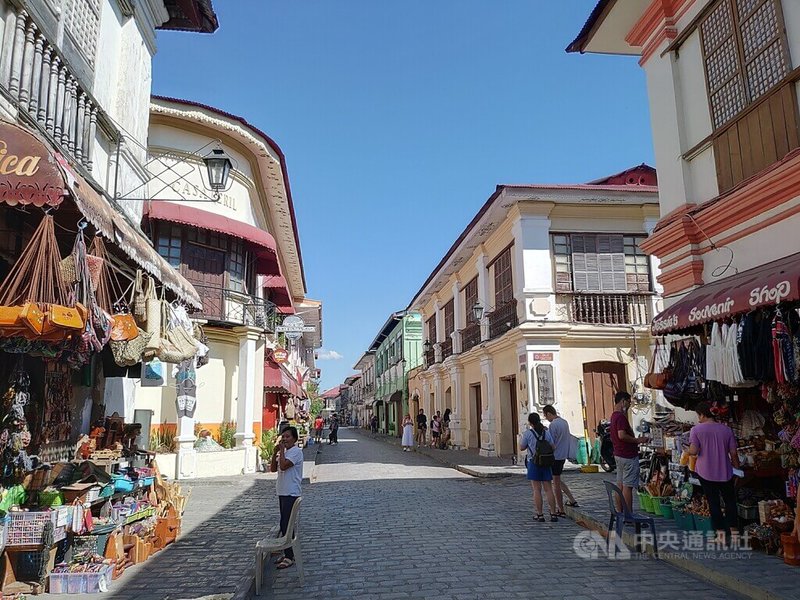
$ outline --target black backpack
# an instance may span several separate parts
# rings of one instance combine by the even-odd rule
[[[541,439],[534,430],[534,436],[537,440],[533,459],[534,465],[541,467],[552,467],[555,461],[554,454],[554,449],[551,443],[545,439],[545,434],[546,430],[543,430]]]

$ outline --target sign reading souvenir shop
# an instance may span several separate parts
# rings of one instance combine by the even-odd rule
[[[282,324],[276,328],[276,332],[281,332],[285,334],[287,339],[294,340],[301,338],[304,333],[317,331],[314,326],[306,326],[302,318],[295,315],[290,315],[285,318]]]
[[[65,193],[64,179],[55,158],[48,148],[32,134],[22,128],[0,120],[0,201],[12,206],[19,205],[50,206],[57,207],[63,200]]]

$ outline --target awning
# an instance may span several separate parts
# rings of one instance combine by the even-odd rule
[[[121,212],[113,208],[107,199],[93,188],[83,177],[76,173],[62,155],[56,154],[57,159],[67,176],[67,183],[76,204],[81,213],[104,237],[117,246],[138,265],[145,271],[154,277],[183,300],[195,308],[202,308],[202,303],[196,289],[156,251],[143,233],[128,222]]]
[[[292,306],[292,299],[285,278],[281,275],[271,275],[264,278],[264,287],[269,288],[271,292],[270,299],[278,308],[284,314],[291,314],[295,312]]]
[[[180,223],[222,233],[245,240],[251,247],[256,259],[256,273],[263,275],[280,275],[280,270],[277,255],[275,238],[267,232],[254,226],[204,210],[187,206],[184,204],[167,201],[145,202],[143,216],[153,219]]]
[[[652,324],[652,333],[658,335],[689,329],[710,321],[718,320],[765,306],[773,306],[781,302],[799,300],[800,296],[798,292],[798,282],[800,278],[800,252],[697,288],[654,318]]]
[[[298,397],[304,397],[303,392],[296,380],[288,371],[285,367],[267,358],[264,364],[264,391],[288,393]]]

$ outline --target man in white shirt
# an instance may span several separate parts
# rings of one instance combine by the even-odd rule
[[[277,472],[276,491],[279,499],[280,519],[280,531],[282,536],[286,534],[292,508],[297,498],[301,496],[301,485],[303,473],[303,452],[296,444],[298,440],[298,433],[295,427],[290,426],[284,429],[273,453],[270,466],[271,472]],[[277,564],[277,569],[284,569],[294,565],[294,555],[292,547],[284,550],[284,556]]]
[[[568,422],[559,416],[555,408],[551,404],[543,408],[543,414],[550,423],[549,431],[554,441],[554,452],[555,462],[553,466],[553,485],[558,516],[565,516],[563,498],[565,494],[569,499],[566,505],[572,507],[577,507],[578,505],[571,491],[565,482],[563,482],[561,476],[565,462],[569,457],[571,442],[571,436]]]

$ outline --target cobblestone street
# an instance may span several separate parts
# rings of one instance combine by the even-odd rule
[[[265,589],[262,597],[281,600],[342,598],[388,600],[408,598],[441,600],[559,598],[578,600],[634,600],[646,593],[652,600],[691,597],[707,599],[731,598],[729,594],[662,563],[649,560],[614,562],[602,559],[587,562],[573,552],[574,537],[583,530],[569,520],[544,524],[532,522],[530,489],[522,476],[497,479],[474,478],[440,465],[429,458],[374,439],[356,430],[341,430],[339,446],[324,445],[318,457],[314,484],[305,484],[301,528],[302,546],[306,569],[304,586],[300,588],[295,568],[272,573],[272,588]],[[246,591],[252,571],[252,547],[278,518],[272,475],[195,481],[179,541],[114,583],[110,593],[90,597],[120,600],[174,600]]]

